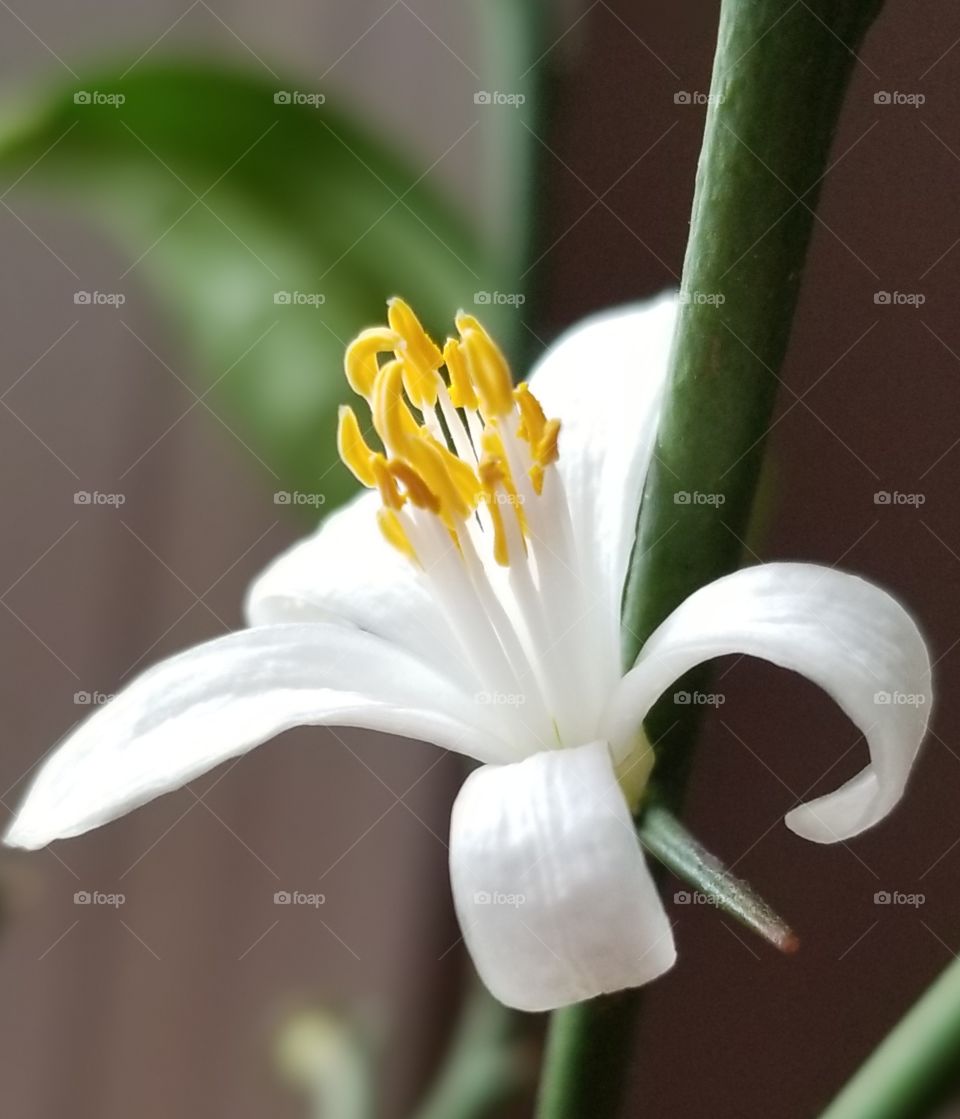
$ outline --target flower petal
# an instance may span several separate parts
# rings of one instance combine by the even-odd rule
[[[616,746],[625,743],[661,693],[676,679],[697,664],[725,654],[738,653],[757,656],[804,675],[827,691],[867,739],[871,764],[838,790],[791,810],[785,821],[799,836],[823,843],[852,837],[882,819],[899,800],[926,729],[932,701],[930,660],[924,640],[910,616],[890,594],[857,577],[813,564],[773,563],[738,571],[697,591],[666,619],[646,643],[634,668],[625,676],[614,695],[604,721],[605,732]]]
[[[360,726],[438,743],[486,762],[513,756],[487,727],[485,710],[428,666],[371,635],[331,625],[307,624],[254,628],[225,636],[180,654],[152,668],[84,722],[45,760],[5,838],[8,845],[32,848],[97,827],[296,725]]]
[[[465,941],[480,975],[492,993],[506,1005],[529,1011],[548,1010],[652,980],[670,967],[676,959],[672,933],[636,835],[626,802],[616,780],[607,743],[595,742],[584,746],[541,753],[507,766],[484,766],[469,776],[455,802],[451,823],[450,866],[454,900]]]
[[[377,511],[381,503],[378,493],[366,491],[326,518],[318,530],[277,557],[248,588],[245,613],[252,626],[297,622],[325,621],[355,627],[382,637],[467,684],[469,669],[439,606],[428,592],[415,567],[384,540],[377,525]]]
[[[583,549],[582,561],[589,584],[602,599],[609,640],[619,657],[620,604],[627,567],[635,536],[637,514],[644,481],[654,445],[676,314],[676,296],[671,292],[649,302],[592,316],[565,333],[551,346],[530,375],[531,387],[549,416],[561,419],[558,467],[568,499],[575,536]]]

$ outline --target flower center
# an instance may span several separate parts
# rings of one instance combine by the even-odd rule
[[[602,698],[596,657],[578,635],[592,602],[557,462],[560,421],[548,417],[526,383],[514,388],[504,354],[473,315],[456,315],[457,335],[438,348],[405,301],[394,299],[388,303],[388,325],[363,330],[344,355],[347,381],[368,404],[379,448],[370,444],[353,409],[344,406],[339,413],[338,447],[342,460],[362,484],[379,492],[378,524],[385,539],[418,567],[442,613],[466,669],[463,679],[507,741],[515,743],[519,755],[589,741],[595,736]]]
[[[448,339],[441,352],[405,301],[394,298],[388,304],[388,326],[366,329],[346,348],[345,371],[350,386],[367,401],[382,451],[368,445],[352,407],[340,407],[337,448],[343,461],[362,484],[379,490],[383,502],[377,518],[386,541],[423,567],[424,530],[416,509],[440,522],[462,555],[470,532],[479,528],[496,563],[505,566],[526,557],[530,530],[524,505],[542,495],[545,473],[558,457],[559,420],[549,420],[525,383],[514,389],[505,356],[475,317],[461,312],[456,317],[458,337]]]

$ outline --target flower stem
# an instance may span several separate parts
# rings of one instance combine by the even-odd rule
[[[820,1119],[916,1119],[933,1113],[948,1097],[960,1078],[960,958],[945,970],[875,1051],[824,1113]]]
[[[533,1034],[536,1018],[510,1011],[497,1002],[477,980],[469,993],[441,1073],[416,1111],[414,1119],[492,1119],[532,1090],[536,1076],[535,1042]]]
[[[674,341],[671,374],[657,445],[640,512],[637,541],[625,592],[623,622],[625,664],[630,664],[655,627],[694,590],[737,567],[750,514],[781,367],[788,341],[820,186],[857,49],[883,0],[809,0],[789,7],[779,0],[723,0],[704,141],[699,164],[682,286],[685,295]],[[607,1118],[617,1113],[632,1052],[631,1042],[639,995],[626,992],[554,1013],[538,1111],[539,1119]],[[674,706],[654,709],[647,736],[661,744],[655,775],[667,808],[678,810],[692,753],[697,709],[691,707],[681,721]]]

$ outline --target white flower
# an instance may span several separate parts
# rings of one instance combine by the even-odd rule
[[[792,809],[785,821],[799,835],[821,843],[849,838],[880,820],[900,799],[930,712],[930,661],[918,629],[894,598],[858,578],[814,565],[776,563],[741,570],[694,593],[658,628],[629,672],[620,667],[620,604],[644,477],[652,451],[674,317],[672,297],[648,306],[595,317],[564,336],[546,355],[527,386],[512,391],[503,357],[473,317],[458,315],[459,337],[438,351],[405,303],[391,301],[388,327],[365,330],[347,351],[349,383],[368,400],[384,453],[371,450],[351,409],[341,413],[339,444],[343,459],[372,489],[272,564],[250,589],[249,628],[189,650],[149,670],[79,727],[44,763],[7,835],[7,843],[32,849],[103,824],[297,724],[360,726],[436,743],[485,763],[466,780],[453,809],[449,846],[453,894],[464,938],[485,984],[506,1004],[529,1010],[549,1009],[650,980],[670,967],[676,956],[671,931],[631,822],[653,761],[641,724],[654,701],[691,666],[730,652],[757,656],[802,673],[832,696],[868,740],[870,764],[837,791]],[[882,703],[882,695],[913,696],[916,703]]]

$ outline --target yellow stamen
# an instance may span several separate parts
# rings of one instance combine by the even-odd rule
[[[388,301],[388,319],[390,326],[400,340],[397,350],[397,356],[407,358],[405,381],[408,393],[414,404],[432,406],[436,403],[438,383],[437,371],[443,363],[443,354],[426,332],[419,320],[407,303],[396,296]]]
[[[395,332],[384,327],[366,328],[349,344],[345,353],[344,365],[347,381],[355,392],[369,400],[379,367],[378,356],[383,353],[391,353],[400,343],[400,338]]]
[[[402,362],[396,361],[387,364],[379,372],[373,394],[372,405],[375,428],[392,456],[408,463],[440,502],[440,514],[449,528],[467,517],[475,506],[479,496],[479,484],[471,468],[416,425],[402,396]]]
[[[407,357],[401,357],[402,367],[403,383],[408,396],[413,403],[422,410],[435,407],[437,398],[439,382],[439,375],[435,372],[423,370],[417,363],[412,361]]]
[[[351,407],[345,405],[340,407],[338,414],[337,446],[340,458],[362,485],[372,488],[376,485],[376,479],[372,464],[375,453],[367,443],[361,431],[356,415]]]
[[[479,472],[483,486],[483,499],[487,507],[494,532],[494,541],[493,552],[495,561],[501,566],[508,566],[510,561],[509,552],[502,510],[498,501],[497,487],[504,477],[500,464],[491,459],[486,459],[479,464]]]
[[[467,330],[476,330],[485,333],[485,330],[479,320],[473,315],[459,309],[455,316],[455,324],[457,329],[461,334]]]
[[[449,451],[431,438],[421,438],[410,441],[405,449],[404,456],[440,501],[440,516],[451,530],[467,518],[476,506],[480,492],[480,485],[472,469]]]
[[[528,535],[528,528],[522,502],[512,474],[502,440],[494,424],[490,423],[484,430],[481,437],[483,453],[479,471],[482,481],[484,477],[483,470],[488,463],[495,463],[498,473],[497,480],[502,487],[507,501],[513,506],[521,532],[521,540]]]
[[[529,471],[529,475],[535,491],[538,495],[542,493],[545,469],[559,458],[558,439],[560,428],[560,420],[552,419],[545,423],[543,432],[540,438],[532,449],[534,461]]]
[[[404,495],[400,493],[394,475],[391,471],[388,463],[384,456],[378,454],[374,456],[371,465],[375,480],[375,484],[379,491],[385,508],[397,511],[402,509],[406,499]]]
[[[559,454],[558,439],[561,425],[559,419],[552,419],[546,422],[543,432],[534,452],[537,460],[543,466],[549,465],[557,461]]]
[[[455,407],[473,410],[477,409],[479,402],[475,392],[467,369],[466,362],[459,343],[457,339],[449,338],[444,346],[443,357],[450,379],[449,395]]]
[[[504,416],[514,409],[513,388],[508,364],[502,353],[487,333],[473,317],[460,313],[457,317],[457,325],[461,333],[461,344],[471,379],[479,397],[484,418]]]
[[[388,464],[390,471],[394,477],[405,489],[406,495],[413,504],[437,514],[440,510],[440,503],[437,497],[429,488],[417,472],[405,462],[398,460],[393,460]]]
[[[418,510],[438,517],[462,556],[465,530],[481,501],[490,513],[482,523],[492,530],[492,556],[501,566],[510,564],[513,530],[503,506],[512,504],[519,531],[519,549],[525,552],[529,535],[527,517],[503,440],[514,433],[529,446],[529,474],[536,494],[541,493],[546,469],[558,459],[559,420],[548,420],[539,402],[525,383],[514,389],[505,357],[476,317],[460,311],[455,319],[460,338],[448,338],[441,352],[408,305],[399,298],[388,302],[388,326],[365,329],[347,348],[344,365],[350,385],[369,402],[374,428],[386,452],[381,453],[368,444],[352,407],[340,409],[337,438],[341,459],[364,485],[378,490],[383,504],[378,517],[381,532],[391,545],[419,563],[407,531],[414,523],[402,512],[408,502]],[[469,412],[466,436],[480,460],[463,460],[451,449],[441,424],[462,422],[447,409],[442,419],[433,413],[443,383],[442,366],[448,371],[450,403]],[[526,453],[510,442],[511,454]],[[392,355],[382,366],[381,355]]]
[[[517,431],[518,436],[528,442],[532,451],[542,437],[546,421],[546,416],[538,400],[531,392],[527,383],[523,382],[516,387],[513,394],[521,416],[521,423]]]
[[[403,371],[403,361],[393,360],[380,367],[369,398],[374,427],[383,443],[391,454],[408,440],[418,436],[420,429],[404,398]]]
[[[390,508],[382,508],[377,511],[377,522],[381,532],[387,542],[419,566],[420,561],[396,512]]]

